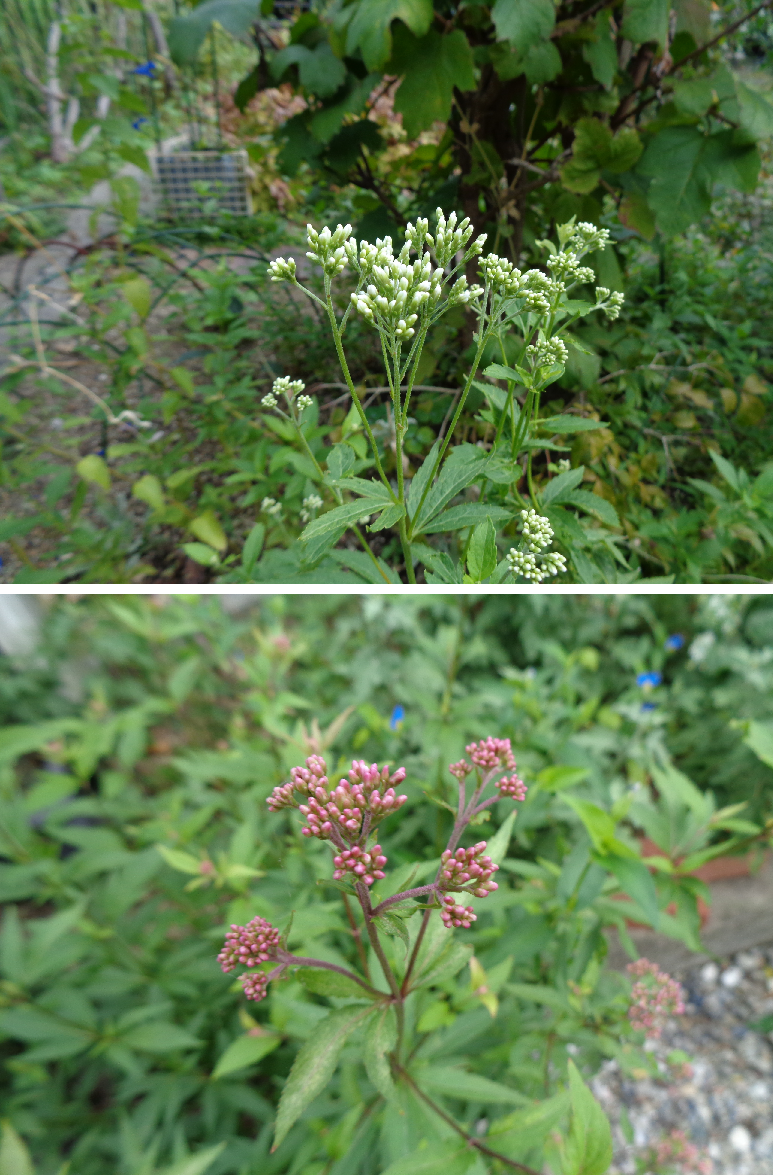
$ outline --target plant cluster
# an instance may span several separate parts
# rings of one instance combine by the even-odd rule
[[[1,1039],[3,1107],[42,1175],[57,1171],[65,1157],[84,1175],[115,1169],[122,1175],[318,1174],[320,1166],[375,1175],[436,1160],[461,1172],[500,1161],[467,1144],[432,1106],[513,1165],[567,1169],[582,1118],[603,1140],[605,1127],[584,1084],[611,1055],[629,1072],[658,1072],[630,1018],[633,977],[605,969],[605,928],[649,921],[699,947],[696,867],[712,856],[760,844],[762,817],[770,812],[770,730],[765,711],[770,640],[767,600],[620,599],[481,601],[312,598],[263,600],[245,614],[229,615],[217,599],[104,599],[52,601],[38,650],[0,665],[4,729],[0,742]],[[281,1091],[313,1079],[299,1058],[320,1052],[339,1061],[272,1155]],[[423,1096],[391,1065],[392,990],[370,935],[358,890],[374,917],[368,922],[398,986],[426,919],[404,1006],[404,1050],[397,1062]],[[357,848],[376,858],[366,876],[347,868],[336,880],[336,858]],[[304,836],[318,787],[330,833]],[[709,789],[722,787],[721,804],[751,799],[756,822],[717,807]],[[441,918],[448,897],[476,918],[451,931]],[[641,860],[641,831],[669,863]],[[669,747],[702,787],[663,763]],[[214,958],[227,935],[229,971],[224,975]],[[268,983],[282,950],[296,959]],[[253,975],[248,1002],[234,971]],[[635,679],[644,672],[660,680],[646,691]],[[396,799],[382,820],[383,800],[393,785]],[[463,836],[453,844],[462,795]],[[480,728],[500,732],[480,746]]]

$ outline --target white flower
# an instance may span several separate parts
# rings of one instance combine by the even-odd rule
[[[303,499],[302,508],[300,514],[301,521],[307,522],[311,519],[313,512],[317,511],[323,505],[322,500],[317,494],[312,494]]]
[[[299,411],[302,411],[313,404],[313,398],[307,395],[299,395],[296,401],[296,405]]]
[[[285,395],[289,402],[298,394],[304,391],[305,385],[303,381],[299,380],[291,381],[289,377],[285,376],[275,380],[273,384],[273,392],[275,396]]]
[[[308,258],[320,264],[327,275],[332,277],[341,272],[352,258],[353,254],[352,244],[349,239],[352,232],[352,225],[343,226],[339,224],[333,233],[328,226],[318,232],[308,223],[307,228]],[[353,248],[356,249],[356,241]]]
[[[522,530],[526,546],[525,551],[512,548],[506,557],[510,572],[514,575],[540,583],[547,577],[558,575],[566,570],[566,561],[563,555],[556,552],[541,553],[552,543],[553,531],[548,519],[537,514],[534,509],[521,511]]]
[[[261,510],[271,516],[278,516],[282,510],[282,505],[274,499],[270,497],[265,497],[262,501],[261,506]]]
[[[568,356],[568,351],[561,338],[556,337],[549,339],[542,339],[535,345],[528,345],[525,354],[534,360],[535,367],[551,364],[565,364]]]
[[[296,272],[296,262],[294,258],[278,258],[270,263],[268,269],[271,281],[295,280]]]
[[[691,643],[688,649],[688,655],[691,661],[696,664],[700,664],[705,660],[716,641],[716,635],[711,631],[706,631],[697,635]]]
[[[273,408],[277,406],[278,401],[275,395],[271,391],[262,397],[261,402],[262,405],[267,408]]]

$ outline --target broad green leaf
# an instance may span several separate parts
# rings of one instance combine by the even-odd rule
[[[395,94],[394,109],[403,116],[403,124],[409,139],[415,138],[420,132],[429,128],[436,121],[447,122],[450,116],[454,90],[465,91],[474,90],[475,84],[472,50],[463,30],[457,29],[449,33],[442,33],[432,30],[419,40],[400,38],[400,51],[396,53],[389,67],[404,77]]]
[[[187,15],[174,18],[170,23],[168,37],[170,56],[177,66],[193,63],[213,21],[217,21],[225,30],[238,37],[245,35],[249,32],[260,13],[260,0],[206,0]]]
[[[132,496],[149,504],[154,510],[159,511],[163,510],[165,506],[165,495],[160,481],[155,475],[146,474],[135,483],[132,488]]]
[[[374,1011],[373,1006],[352,1011],[351,1006],[334,1011],[317,1024],[312,1035],[297,1055],[281,1095],[276,1119],[273,1151],[280,1145],[295,1122],[311,1102],[325,1087],[335,1071],[339,1056],[350,1033]]]
[[[467,553],[467,572],[474,582],[480,583],[494,572],[498,562],[496,540],[496,531],[490,517],[476,525],[470,538]]]
[[[335,533],[340,534],[348,527],[356,523],[363,517],[374,512],[374,505],[366,500],[360,499],[358,501],[346,503],[323,514],[308,524],[300,536],[301,542],[308,544],[315,539]]]
[[[189,558],[203,566],[216,567],[220,561],[217,552],[210,546],[204,543],[186,543],[182,545],[182,549]]]
[[[235,1040],[229,1045],[218,1061],[211,1078],[215,1080],[252,1065],[256,1063],[276,1048],[281,1042],[281,1036],[274,1034],[251,1035],[249,1032]]]
[[[159,1172],[158,1175],[203,1175],[227,1145],[225,1140],[214,1146],[184,1158]]]
[[[418,1070],[413,1075],[420,1088],[466,1101],[473,1101],[491,1105],[500,1104],[525,1105],[530,1100],[519,1092],[506,1086],[482,1076],[449,1066],[429,1066]]]
[[[617,878],[621,888],[640,908],[646,919],[655,930],[659,928],[660,918],[657,891],[653,876],[643,861],[633,858],[626,858],[613,855],[597,855],[594,860]]]
[[[392,38],[391,25],[394,20],[400,20],[416,37],[421,38],[429,31],[433,18],[432,0],[362,0],[351,8],[348,13],[344,9],[343,18],[348,20],[346,39],[347,53],[351,55],[359,47],[368,70],[382,70],[392,54]]]
[[[307,967],[301,967],[295,974],[295,978],[301,982],[306,989],[316,994],[335,997],[363,999],[370,999],[375,998],[367,992],[365,988],[348,977],[326,969]]]
[[[552,0],[497,0],[490,14],[497,31],[497,39],[508,41],[521,52],[549,36],[555,24],[555,6]]]
[[[217,516],[213,510],[207,510],[189,522],[189,530],[200,540],[220,552],[224,551],[227,547],[228,541]]]
[[[583,1081],[573,1061],[569,1059],[568,1064],[570,1096],[572,1111],[570,1130],[563,1149],[564,1175],[605,1175],[611,1163],[613,1153],[611,1131],[607,1117],[594,1097]]]
[[[491,1144],[495,1150],[506,1154],[513,1149],[517,1148],[518,1156],[531,1147],[541,1145],[550,1132],[555,1129],[566,1115],[570,1104],[569,1094],[564,1091],[534,1105],[517,1110],[506,1116],[493,1122],[488,1131],[487,1137],[493,1140]]]
[[[621,35],[637,45],[655,41],[660,47],[667,44],[670,4],[669,0],[625,0]]]
[[[419,530],[427,534],[440,533],[472,526],[489,518],[494,522],[502,522],[513,517],[513,512],[502,507],[481,503],[468,503],[453,507],[434,517],[428,524],[420,523]]]
[[[552,434],[569,434],[584,431],[589,431],[609,427],[609,421],[597,421],[581,417],[566,415],[553,416],[534,422],[540,431]]]
[[[521,999],[551,1007],[558,1011],[567,1012],[571,1010],[568,1001],[557,989],[546,985],[515,983],[506,983],[505,990],[509,993]]]
[[[459,493],[474,481],[483,476],[488,458],[487,454],[476,446],[468,445],[460,445],[453,449],[444,462],[439,476],[426,497],[419,520],[420,526],[417,530],[415,518],[414,529],[416,533],[426,528],[425,524]]]
[[[540,504],[544,507],[551,503],[556,503],[568,500],[573,490],[581,483],[585,470],[583,465],[561,473],[551,479],[540,493]]]
[[[564,788],[573,786],[585,780],[589,774],[589,769],[574,767],[566,765],[552,765],[543,769],[537,776],[537,782],[547,790],[558,791]]]
[[[386,910],[374,919],[375,925],[383,932],[393,937],[399,937],[403,942],[407,950],[409,946],[409,938],[404,919],[391,910]]]
[[[261,553],[265,537],[265,526],[261,523],[256,523],[249,532],[242,551],[242,565],[247,574],[251,574],[255,564]]]
[[[528,374],[524,371],[508,367],[497,363],[492,363],[485,369],[484,374],[487,378],[505,380],[519,385],[523,383],[524,379]]]
[[[642,145],[637,132],[632,128],[623,127],[614,135],[608,125],[595,118],[586,117],[577,120],[571,158],[561,169],[562,185],[570,191],[580,194],[587,194],[593,191],[600,181],[602,171],[624,172],[630,170],[636,163],[642,152]]]
[[[746,745],[768,766],[773,767],[773,725],[753,721],[749,723],[748,730],[743,740]]]
[[[327,465],[331,478],[335,481],[345,478],[356,462],[356,456],[351,446],[345,443],[340,443],[333,446],[330,450],[327,457]]]
[[[594,77],[605,89],[609,90],[613,84],[618,67],[618,58],[616,45],[610,22],[610,14],[608,9],[603,9],[597,16],[595,22],[594,39],[583,44],[583,57],[590,67]]]
[[[596,804],[568,795],[560,797],[577,813],[590,836],[596,851],[602,854],[611,854],[635,858],[636,854],[632,850],[628,850],[615,836],[616,822],[610,814]]]
[[[150,311],[152,300],[152,290],[148,281],[144,278],[139,276],[122,284],[120,288],[124,298],[135,311],[141,320],[145,319]]]
[[[501,864],[507,854],[513,826],[517,816],[517,809],[514,809],[507,817],[501,826],[487,844],[486,853],[495,864]]]
[[[462,942],[451,936],[450,940],[428,968],[418,974],[416,980],[411,986],[415,988],[437,985],[457,974],[469,961],[474,949],[472,944]]]
[[[183,851],[169,848],[162,844],[157,844],[155,847],[169,865],[177,871],[189,874],[194,874],[199,875],[201,872],[201,863],[199,859]]]
[[[387,506],[378,516],[375,521],[371,522],[368,527],[369,532],[376,532],[397,525],[405,515],[406,512],[404,504],[396,503]]]
[[[580,508],[586,512],[594,515],[607,526],[619,528],[621,524],[618,515],[611,503],[597,494],[579,489],[575,489],[567,497],[565,501]]]
[[[8,1121],[2,1121],[2,1137],[0,1141],[0,1175],[35,1175],[34,1167],[28,1150],[25,1143]]]
[[[407,498],[407,509],[409,517],[413,519],[420,501],[433,470],[441,442],[437,439],[411,481]]]
[[[395,1088],[387,1055],[394,1047],[397,1040],[397,1029],[394,1008],[386,1005],[371,1021],[366,1032],[363,1051],[363,1059],[368,1077],[381,1095],[388,1100],[394,1096]]]
[[[380,1175],[465,1175],[479,1160],[474,1150],[464,1145],[460,1147],[459,1142],[452,1140],[445,1143],[432,1145],[417,1149],[410,1154],[397,1160],[382,1171]]]
[[[84,457],[76,463],[76,471],[83,480],[94,483],[104,490],[109,490],[111,486],[111,479],[109,469],[103,458],[97,455],[92,454]]]
[[[741,124],[744,130],[756,138],[767,138],[773,135],[773,104],[761,93],[742,82],[736,79],[735,85],[741,112]]]
[[[710,456],[717,469],[726,482],[738,493],[741,489],[741,484],[738,470],[728,460],[712,450],[709,450]]]
[[[186,1030],[170,1022],[164,1021],[154,1021],[131,1029],[121,1037],[121,1044],[129,1048],[148,1053],[162,1053],[181,1049],[200,1048],[202,1041]]]

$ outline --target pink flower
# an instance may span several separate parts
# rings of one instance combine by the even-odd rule
[[[267,993],[268,977],[262,972],[251,972],[240,976],[240,980],[246,999],[258,1001],[264,999]]]
[[[223,971],[227,973],[231,971],[238,965],[253,967],[262,962],[276,957],[276,951],[280,941],[280,932],[266,920],[259,916],[252,919],[245,927],[233,923],[226,934],[225,945],[217,957]]]
[[[486,769],[494,768],[500,764],[511,770],[515,769],[516,764],[512,752],[510,740],[490,737],[477,743],[471,743],[465,748],[475,766]]]
[[[499,868],[484,852],[487,842],[482,841],[468,849],[458,848],[454,854],[449,849],[441,854],[441,871],[438,884],[441,890],[472,892],[475,896],[482,898],[499,887],[490,879]]]
[[[684,1174],[693,1173],[697,1175],[711,1175],[713,1168],[712,1160],[694,1144],[688,1141],[685,1133],[680,1130],[672,1130],[669,1136],[650,1146],[645,1156],[645,1162],[662,1167],[667,1164],[676,1164]]]
[[[679,983],[644,957],[628,965],[627,971],[637,979],[632,988],[628,1018],[634,1028],[653,1038],[659,1037],[669,1016],[683,1014],[685,1010],[684,991]]]
[[[449,895],[443,899],[444,904],[440,912],[441,918],[447,929],[460,928],[468,928],[477,918],[471,906],[465,907],[456,904],[453,898]]]
[[[451,774],[461,781],[472,772],[473,768],[466,760],[461,760],[448,766]]]
[[[361,881],[369,886],[373,884],[375,880],[384,878],[383,866],[387,863],[387,858],[382,853],[380,845],[375,844],[369,852],[357,846],[345,850],[334,858],[335,870],[333,876],[335,880],[342,880],[348,873],[352,874],[355,881]]]
[[[506,796],[518,801],[524,801],[528,789],[523,781],[514,773],[510,776],[504,776],[495,786],[499,791],[501,796]]]
[[[287,807],[299,807],[293,793],[297,791],[304,795],[308,795],[320,788],[327,788],[328,781],[326,773],[327,769],[325,761],[321,756],[311,755],[306,760],[304,767],[294,767],[291,771],[291,782],[275,787],[267,802],[270,811],[277,811]]]

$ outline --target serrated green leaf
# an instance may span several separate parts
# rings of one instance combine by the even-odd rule
[[[316,994],[335,997],[363,999],[377,998],[367,992],[365,988],[349,977],[321,968],[301,967],[294,975],[301,982],[306,989]]]
[[[433,470],[441,442],[437,439],[411,481],[407,498],[407,508],[408,516],[413,519],[420,501]]]
[[[313,1034],[297,1055],[281,1095],[276,1118],[273,1151],[280,1145],[295,1122],[314,1098],[323,1090],[334,1073],[339,1056],[350,1033],[375,1010],[372,1006],[354,1011],[349,1007],[333,1011],[316,1025]]]
[[[416,982],[411,985],[415,988],[437,985],[457,974],[469,961],[474,949],[472,944],[461,942],[453,936],[428,969],[418,974]]]
[[[555,503],[568,500],[572,492],[580,483],[584,475],[584,466],[579,467],[561,473],[551,479],[540,493],[540,503],[542,507]]]
[[[0,1141],[0,1175],[36,1175],[31,1157],[25,1143],[8,1121],[2,1121],[2,1137]]]
[[[512,518],[513,512],[504,508],[484,503],[466,503],[458,506],[452,507],[435,517],[427,524],[421,523],[418,529],[423,533],[430,534],[456,530],[475,525],[479,522],[489,519],[493,522],[503,522]]]
[[[497,560],[496,531],[490,517],[487,517],[476,525],[470,538],[467,554],[467,567],[468,573],[474,582],[480,583],[491,575],[497,566]]]
[[[395,1012],[393,1006],[386,1006],[371,1021],[367,1030],[364,1043],[363,1058],[368,1077],[381,1095],[389,1101],[394,1095],[395,1088],[387,1055],[395,1046],[397,1039],[397,1029]]]
[[[491,1105],[502,1104],[524,1105],[529,1103],[529,1099],[518,1091],[479,1075],[465,1070],[448,1066],[429,1066],[417,1071],[413,1076],[420,1088],[467,1101],[473,1101]]]
[[[466,35],[460,28],[448,33],[442,33],[432,30],[420,39],[400,39],[400,52],[396,52],[389,66],[404,77],[396,92],[394,104],[395,111],[402,114],[404,127],[410,140],[437,121],[449,121],[454,90],[467,91],[476,88],[472,50]]]
[[[270,1034],[252,1035],[248,1032],[231,1043],[219,1059],[211,1077],[215,1080],[252,1065],[256,1063],[276,1048],[281,1042],[281,1037],[277,1034]]]
[[[370,513],[374,513],[374,506],[366,500],[360,499],[358,501],[346,503],[331,510],[321,515],[307,525],[300,537],[301,542],[308,544],[313,540],[334,534],[340,535],[347,527],[357,523],[359,519]]]
[[[399,937],[404,943],[407,951],[409,944],[409,938],[404,919],[390,910],[386,910],[373,920],[375,925],[382,931],[392,937]]]
[[[611,503],[597,494],[579,489],[575,489],[566,497],[565,501],[580,508],[586,512],[594,515],[607,526],[619,528],[621,524],[618,515]]]
[[[568,434],[599,429],[609,427],[609,421],[597,421],[581,417],[566,415],[558,415],[552,417],[544,418],[535,422],[535,427],[550,434]]]
[[[490,15],[495,25],[498,40],[509,41],[520,53],[550,36],[555,23],[555,6],[552,0],[496,0]]]
[[[201,862],[190,854],[180,850],[170,848],[162,844],[156,844],[156,848],[163,857],[166,862],[175,870],[188,874],[201,874],[200,866]]]
[[[109,469],[103,458],[97,455],[92,454],[84,457],[76,463],[76,471],[82,479],[97,485],[104,490],[109,490],[111,486],[111,479]]]
[[[633,858],[610,855],[595,854],[593,859],[617,878],[621,888],[638,906],[649,923],[656,931],[659,927],[660,915],[656,885],[653,876],[643,861]]]
[[[121,1037],[121,1044],[131,1049],[151,1053],[162,1053],[182,1049],[199,1048],[203,1042],[186,1030],[170,1022],[164,1021],[152,1021],[131,1029]]]
[[[569,1082],[572,1116],[569,1134],[563,1149],[564,1175],[605,1175],[612,1161],[613,1151],[610,1125],[601,1107],[583,1081],[573,1061],[568,1059]]]

